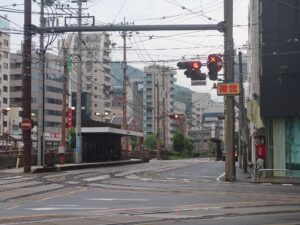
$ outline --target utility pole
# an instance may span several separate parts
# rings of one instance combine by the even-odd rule
[[[31,53],[31,49],[32,35],[31,31],[32,25],[31,23],[32,5],[30,0],[26,0],[24,3],[24,33],[23,56],[23,88],[24,86],[23,95],[23,122],[26,118],[31,120],[31,57],[32,59]],[[24,173],[27,173],[31,172],[31,129],[23,129],[24,156]]]
[[[64,45],[65,44],[63,41],[63,46],[64,56],[63,54],[64,60],[64,68],[63,87],[63,98],[62,103],[63,101],[62,114],[62,123],[61,136],[61,140],[59,150],[59,158],[60,164],[64,164],[65,162],[65,146],[66,140],[65,142],[66,136],[66,110],[67,102],[66,104],[67,86],[68,69],[67,62],[68,64],[67,55],[67,50]]]
[[[78,56],[77,54],[78,62],[78,71],[77,82],[76,103],[76,147],[75,162],[77,163],[81,163],[82,161],[82,146],[81,125],[81,102],[82,82],[82,60],[81,56],[82,52],[82,34],[80,30],[78,33]],[[81,27],[82,25],[82,0],[77,0],[78,2],[78,26]]]
[[[234,141],[234,134],[235,136],[234,127],[234,96],[225,96],[225,125],[226,129],[225,136],[226,158],[225,167],[225,181],[236,181],[236,175],[234,155],[235,148]],[[233,82],[234,78],[233,73],[233,58],[234,54],[233,39],[233,0],[224,0],[224,20],[225,24],[224,39],[224,60],[225,66],[224,70],[225,74],[225,82],[229,83]]]
[[[39,88],[40,96],[39,94],[38,115],[38,153],[37,151],[38,157],[38,165],[44,165],[45,141],[44,139],[45,135],[44,136],[45,130],[45,55],[46,51],[44,45],[44,33],[42,30],[40,33],[40,48],[39,57],[40,65],[39,63],[40,69],[40,73],[41,75],[39,81],[40,90]],[[44,17],[44,6],[45,8],[44,0],[41,0],[40,4],[40,25],[42,28],[45,27],[46,23],[46,19]]]
[[[163,93],[163,101],[162,99],[163,103],[162,102],[163,106],[163,115],[162,113],[163,119],[163,129],[162,127],[163,134],[162,138],[163,138],[162,144],[164,149],[166,148],[166,115],[167,117],[166,112],[165,103],[165,99],[167,96],[167,92],[165,90],[165,69],[163,66],[163,74],[162,81],[163,85],[162,83]]]
[[[122,128],[125,130],[127,130],[127,70],[126,45],[127,32],[125,31],[122,32],[123,44],[123,61],[122,65],[123,75],[123,115]],[[125,151],[129,150],[128,149],[128,146],[127,137],[124,137],[125,141]],[[125,17],[124,20],[124,24],[123,24],[125,27]]]
[[[159,125],[160,121],[160,109],[159,111],[160,105],[160,101],[159,94],[160,96],[159,89],[159,80],[158,80],[159,78],[157,77],[157,84],[156,82],[157,90],[156,88],[157,94],[157,136],[156,134],[157,138],[157,151],[158,149],[157,155],[157,159],[161,159],[161,154],[160,150],[161,152],[160,145],[160,123]]]
[[[245,143],[246,143],[245,122],[245,113],[244,96],[243,77],[242,58],[242,54],[243,53],[239,52],[239,78],[240,88],[239,103],[240,121],[239,119],[241,134],[241,149],[243,156],[243,172],[247,173],[247,155]]]

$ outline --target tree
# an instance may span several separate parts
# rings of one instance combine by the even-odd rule
[[[188,154],[192,153],[194,149],[194,145],[193,144],[189,139],[185,139],[185,148]]]
[[[176,152],[181,153],[183,153],[185,149],[185,138],[183,134],[178,132],[174,134],[173,139],[173,148]]]
[[[146,148],[150,148],[148,149],[154,150],[156,146],[156,138],[154,134],[150,134],[152,135],[148,135],[145,139],[144,141],[144,145]]]
[[[70,128],[72,129],[68,132],[67,137],[68,142],[67,142],[68,144],[66,145],[70,148],[75,148],[76,146],[75,147],[76,143],[76,135],[75,128]]]

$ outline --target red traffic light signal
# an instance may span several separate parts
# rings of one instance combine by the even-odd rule
[[[177,114],[172,114],[168,116],[170,117],[168,118],[172,119],[176,119],[180,116]]]
[[[223,65],[223,62],[221,57],[215,54],[212,54],[208,56],[207,65],[208,71],[209,69],[208,75],[210,80],[217,80],[218,78],[218,72],[222,69]]]
[[[187,62],[189,63],[191,68],[194,70],[200,70],[200,69],[202,65],[200,61],[190,61],[192,62]]]

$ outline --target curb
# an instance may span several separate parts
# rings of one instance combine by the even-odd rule
[[[31,173],[37,173],[52,172],[56,172],[72,170],[86,169],[93,168],[106,167],[113,166],[126,165],[144,163],[144,161],[142,160],[137,160],[139,159],[135,160],[126,160],[118,161],[100,162],[92,163],[72,164],[62,164],[46,167],[34,169]]]

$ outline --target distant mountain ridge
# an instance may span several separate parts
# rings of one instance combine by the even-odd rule
[[[190,103],[193,91],[187,88],[175,84],[174,87],[174,98],[175,102],[177,101],[182,102],[186,104]],[[113,63],[111,64],[112,72],[112,86],[122,86],[122,79],[123,81],[121,63]],[[130,80],[134,79],[138,79],[143,80],[144,74],[144,72],[139,69],[136,68],[129,65],[127,67],[127,75]]]

